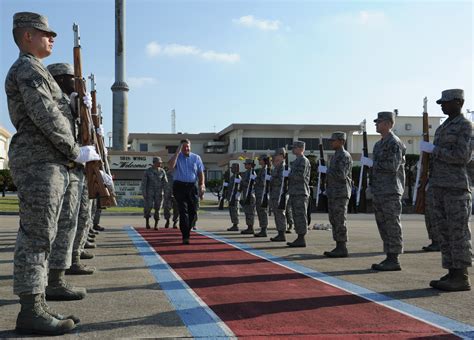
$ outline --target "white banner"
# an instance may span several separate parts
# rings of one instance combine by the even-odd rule
[[[153,156],[140,156],[118,155],[110,155],[110,160],[109,162],[111,170],[146,170],[152,164]]]

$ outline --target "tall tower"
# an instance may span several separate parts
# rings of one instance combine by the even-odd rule
[[[115,150],[126,151],[128,143],[128,94],[129,88],[125,80],[126,73],[125,68],[125,0],[115,0],[115,81],[111,88],[113,95],[113,149]]]
[[[174,134],[176,133],[176,115],[175,110],[174,108],[171,112],[171,133]]]

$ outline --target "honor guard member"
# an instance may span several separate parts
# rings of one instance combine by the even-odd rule
[[[472,266],[471,236],[469,225],[469,218],[471,214],[471,199],[470,184],[467,167],[471,159],[471,141],[472,125],[471,121],[465,118],[461,111],[464,101],[464,91],[460,89],[443,90],[441,98],[437,101],[444,114],[449,116],[437,129],[432,143],[421,141],[420,146],[421,151],[431,153],[430,162],[429,184],[433,192],[433,219],[440,237],[440,245],[442,257],[442,267],[449,270],[448,274],[439,279],[430,282],[431,287],[446,291],[462,291],[471,289],[467,268]]]
[[[235,180],[241,181],[238,177],[239,173],[239,164],[234,162],[231,166],[231,172],[232,174],[230,178],[229,183],[230,183],[229,188],[226,193],[227,195],[226,199],[230,203],[232,197],[231,196],[233,192],[234,186],[238,185]],[[226,230],[228,231],[237,231],[239,230],[238,226],[239,222],[239,214],[238,203],[232,204],[234,205],[229,204],[229,212],[231,220],[232,226]]]
[[[14,257],[13,290],[20,299],[21,309],[16,320],[16,331],[23,333],[54,335],[63,334],[73,329],[76,325],[72,319],[53,312],[47,305],[44,299],[47,274],[46,270],[49,257],[57,231],[57,223],[61,209],[64,193],[69,181],[69,165],[72,161],[83,163],[101,158],[92,147],[81,147],[76,143],[70,123],[65,115],[71,114],[69,105],[65,101],[61,90],[41,61],[51,54],[56,33],[48,26],[47,18],[39,14],[28,12],[15,13],[13,20],[13,36],[21,54],[11,67],[6,77],[5,86],[10,118],[17,131],[11,141],[9,151],[10,166],[14,182],[18,190],[20,226],[17,236]]]
[[[328,212],[333,234],[333,238],[336,243],[336,248],[330,251],[324,252],[324,255],[328,257],[348,257],[348,251],[346,246],[347,240],[347,229],[346,225],[348,204],[351,195],[352,185],[352,159],[349,153],[345,150],[344,146],[346,139],[346,134],[343,132],[334,132],[330,138],[331,148],[336,151],[330,161],[329,168],[322,166],[319,167],[319,171],[326,174],[326,192],[328,199]]]
[[[286,209],[279,209],[278,207],[279,205],[280,193],[283,180],[284,180],[283,175],[285,163],[286,148],[279,148],[275,150],[273,155],[272,160],[273,165],[271,173],[270,198],[270,206],[273,213],[276,227],[278,234],[277,236],[270,238],[271,241],[276,242],[285,242],[286,240],[285,233],[287,221],[286,216]],[[288,207],[288,201],[287,204]]]
[[[372,167],[371,188],[373,195],[373,203],[376,221],[383,243],[383,250],[387,255],[385,260],[378,264],[373,264],[371,269],[382,271],[396,271],[401,270],[399,259],[399,254],[403,253],[402,226],[400,220],[402,209],[402,199],[405,183],[405,174],[404,170],[406,147],[395,134],[391,131],[395,121],[395,114],[392,112],[378,112],[378,118],[374,120],[376,127],[376,131],[381,134],[382,139],[375,144],[373,150],[373,160],[366,157],[361,158],[362,165]]]
[[[268,207],[261,207],[263,197],[265,193],[266,175],[267,177],[265,165],[269,163],[269,155],[263,154],[258,158],[260,169],[256,179],[255,180],[255,188],[256,206],[256,210],[259,222],[260,229],[259,233],[254,234],[255,237],[267,237],[268,217]]]
[[[246,170],[242,176],[240,188],[241,192],[240,197],[240,202],[242,206],[245,216],[247,228],[246,230],[241,231],[241,234],[254,234],[255,208],[256,201],[255,196],[254,190],[248,190],[251,180],[255,180],[253,170],[255,164],[253,159],[245,159],[244,165]]]
[[[146,170],[143,177],[141,185],[143,198],[144,198],[144,217],[146,221],[146,228],[150,230],[149,220],[151,216],[151,211],[154,207],[154,229],[157,230],[161,205],[163,197],[163,193],[168,183],[167,176],[165,170],[161,168],[162,160],[160,157],[153,157],[153,165]]]
[[[172,218],[173,224],[173,228],[177,230],[177,226],[179,215],[178,206],[176,200],[173,195],[173,188],[172,190],[173,182],[173,172],[168,170],[166,173],[168,182],[165,189],[164,195],[163,210],[163,214],[166,221],[165,228],[169,228],[171,215],[171,210],[173,211]]]
[[[74,248],[74,244],[79,245],[75,238],[82,239],[84,230],[82,224],[80,229],[78,229],[78,218],[80,207],[80,201],[83,190],[86,184],[85,177],[85,169],[83,165],[78,163],[71,163],[71,169],[69,172],[69,183],[66,190],[58,223],[58,231],[53,244],[49,260],[49,266],[48,285],[46,288],[46,298],[49,300],[78,300],[83,299],[86,295],[86,289],[74,287],[66,282],[64,278],[65,272],[69,274],[93,274],[94,268],[88,268],[84,265],[80,264],[80,255],[77,248]],[[57,63],[46,66],[63,92],[64,102],[69,104],[71,94],[74,98],[74,70],[71,64],[65,63]],[[79,132],[76,110],[70,110],[71,115],[67,116],[73,130],[74,136],[78,136]]]
[[[292,209],[295,231],[297,234],[297,238],[295,241],[286,243],[290,247],[306,247],[305,238],[307,231],[308,220],[307,219],[307,210],[309,201],[310,191],[309,187],[311,166],[309,160],[304,156],[305,146],[305,142],[301,141],[294,141],[292,151],[296,158],[292,163],[288,184],[289,200]]]

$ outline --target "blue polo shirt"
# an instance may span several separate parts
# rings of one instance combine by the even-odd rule
[[[173,180],[178,181],[190,183],[195,183],[198,178],[198,174],[204,172],[204,168],[205,169],[200,156],[191,152],[188,158],[181,153],[178,156],[173,174]]]

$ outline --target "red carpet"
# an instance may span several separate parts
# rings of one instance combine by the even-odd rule
[[[182,245],[179,230],[167,230],[151,231],[143,229],[136,229],[195,292],[227,325],[239,337],[259,337],[286,338],[293,336],[327,339],[332,338],[359,339],[389,337],[393,339],[424,338],[438,338],[449,339],[457,337],[440,329],[413,318],[346,292],[242,251],[213,239],[193,233],[190,245]]]

